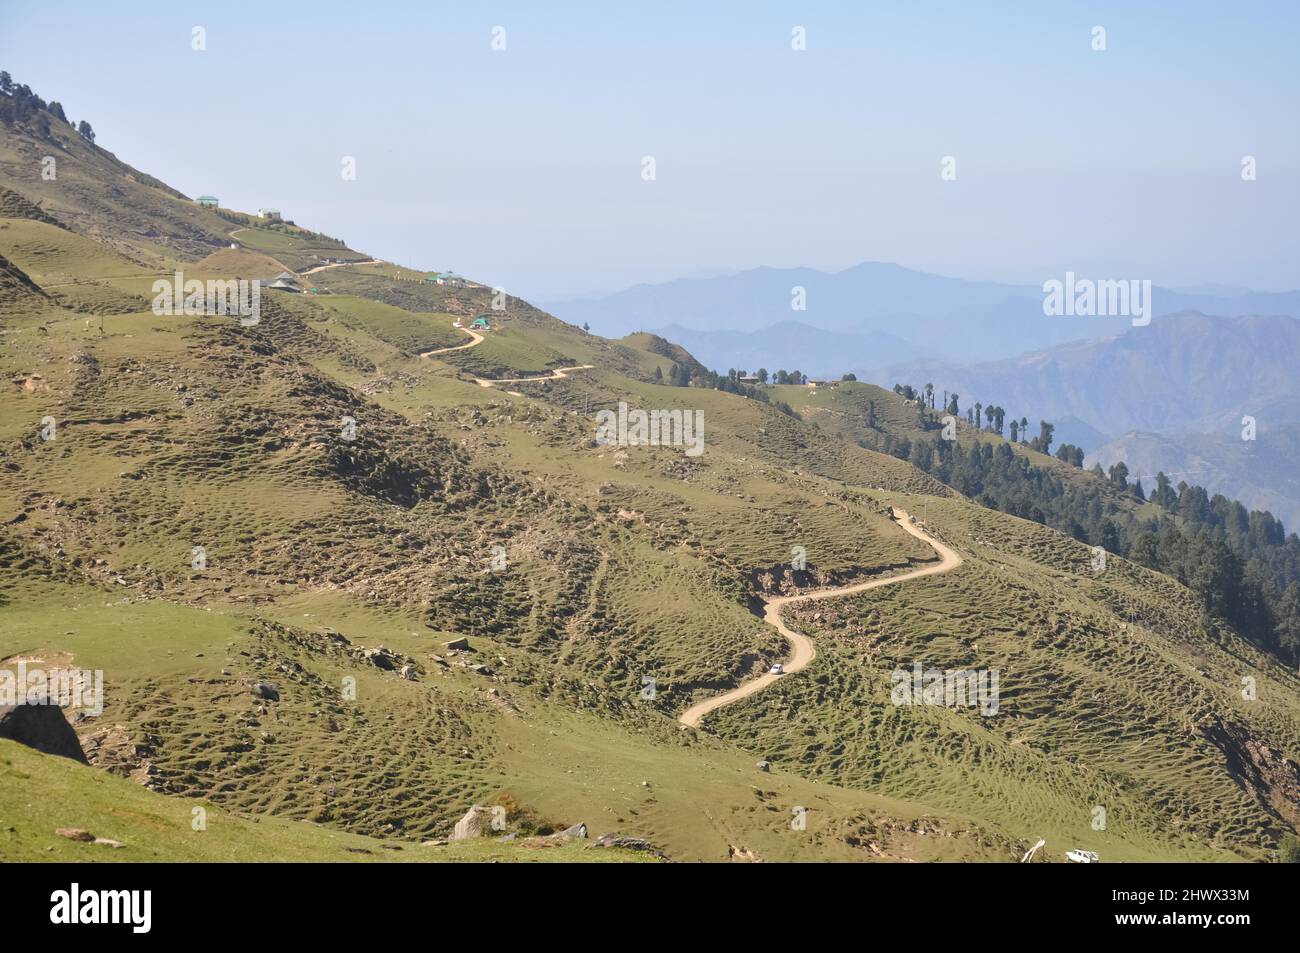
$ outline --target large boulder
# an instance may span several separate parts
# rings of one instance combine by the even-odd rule
[[[15,741],[45,753],[69,758],[82,763],[88,763],[77,736],[60,707],[53,705],[22,704],[22,705],[0,707],[0,737]]]
[[[475,804],[456,824],[450,839],[454,841],[475,838],[484,836],[491,831],[493,814],[490,808]]]
[[[397,666],[397,658],[386,646],[380,646],[364,650],[364,658],[379,668],[386,671],[394,671]]]

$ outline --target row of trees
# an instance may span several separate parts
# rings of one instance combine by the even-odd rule
[[[908,384],[894,384],[893,391],[922,410],[922,429],[935,429],[942,426],[936,409],[936,392],[933,383],[926,383],[922,389]],[[976,401],[964,414],[967,424],[977,429],[1003,436],[1007,425],[1005,408],[998,405],[986,405]],[[1011,442],[1024,443],[1038,452],[1049,453],[1054,436],[1054,425],[1046,421],[1039,421],[1039,435],[1031,439],[1029,435],[1029,420],[1022,416],[1018,421],[1013,417],[1009,422]],[[960,394],[944,391],[940,405],[943,414],[957,418],[962,416],[959,405]],[[1076,466],[1082,466],[1082,456],[1080,452]],[[1073,448],[1068,460],[1072,462],[1075,457]]]
[[[747,377],[754,377],[759,384],[765,385],[769,383],[780,385],[802,385],[809,383],[809,376],[798,370],[786,371],[782,369],[772,374],[765,368],[760,368],[752,374],[745,370],[732,368],[727,372],[727,376],[735,380]],[[856,375],[852,373],[844,373],[841,379],[845,381],[857,381]]]
[[[751,375],[748,371],[741,369],[729,369],[727,376],[736,379],[747,377],[755,377],[760,385],[771,383],[780,385],[793,384],[797,385],[807,383],[808,377],[798,370],[788,371],[781,369],[772,374],[765,368],[760,368]]]
[[[800,417],[790,405],[782,401],[772,401],[765,390],[742,382],[739,378],[750,376],[746,372],[732,369],[724,375],[702,367],[693,368],[689,365],[673,362],[666,377],[657,365],[652,377],[655,383],[683,387],[696,386],[735,394],[771,405],[789,416]],[[760,379],[768,373],[764,370],[759,372]]]
[[[886,434],[876,447],[907,460],[982,505],[1048,525],[1072,537],[1176,578],[1200,596],[1207,629],[1223,621],[1261,648],[1294,665],[1300,661],[1300,537],[1286,534],[1282,523],[1266,511],[1248,511],[1241,503],[1183,482],[1175,487],[1164,473],[1157,474],[1151,500],[1160,508],[1140,510],[1125,498],[1142,496],[1141,481],[1130,484],[1128,470],[1121,462],[1105,473],[1095,467],[1095,480],[1069,480],[1031,462],[1008,445],[979,442],[967,449],[955,441],[929,438],[911,440]]]
[[[24,84],[15,84],[8,71],[0,71],[0,116],[0,121],[8,125],[25,125],[42,137],[47,137],[51,134],[50,117],[70,124],[62,105],[57,101],[47,102]],[[83,120],[75,126],[80,135],[92,144],[95,139],[95,133],[89,122]]]

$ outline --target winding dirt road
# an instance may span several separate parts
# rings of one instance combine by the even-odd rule
[[[567,377],[569,373],[580,370],[591,369],[595,365],[578,365],[554,370],[550,374],[538,377],[507,379],[494,379],[474,378],[481,387],[489,387],[499,384],[513,384],[562,379]]]
[[[283,271],[301,276],[311,275],[325,270],[352,265],[377,264],[382,263],[382,260],[374,258],[347,262],[339,262],[316,266],[301,272],[297,272],[267,252],[260,251],[243,245],[235,237],[238,232],[249,230],[249,227],[238,227],[226,233],[230,238],[234,239],[241,249],[263,255],[281,267]]]
[[[303,276],[315,274],[322,271],[342,267],[382,263],[380,259],[373,259],[343,262],[338,262],[316,266],[300,273]]]
[[[572,371],[591,369],[595,365],[576,365],[557,369],[544,376],[506,379],[490,379],[475,377],[475,382],[482,387],[491,387],[501,384],[515,384],[551,380],[565,379]],[[437,355],[472,348],[483,342],[485,336],[467,328],[458,328],[470,335],[472,340],[465,344],[448,347],[417,351],[419,358],[426,358]]]
[[[766,673],[726,693],[692,705],[677,719],[685,727],[698,728],[702,719],[710,713],[764,689],[779,679],[804,669],[815,658],[816,652],[810,639],[786,627],[780,618],[782,609],[793,602],[822,600],[841,597],[948,571],[962,564],[962,559],[957,553],[919,528],[906,511],[895,507],[899,525],[906,532],[930,545],[940,557],[940,561],[897,575],[839,588],[798,595],[777,597],[766,602],[763,620],[776,628],[793,646],[792,655],[783,665],[784,675]]]
[[[420,358],[425,358],[436,355],[456,351],[468,349],[476,346],[484,341],[484,336],[464,327],[458,329],[463,330],[471,336],[472,340],[465,344],[450,347],[421,350],[417,352]]]

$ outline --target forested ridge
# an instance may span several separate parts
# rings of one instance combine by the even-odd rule
[[[1176,486],[1161,472],[1148,499],[1140,482],[1129,483],[1127,468],[1120,462],[1107,473],[1095,467],[1089,479],[1067,479],[1068,474],[1035,464],[1004,441],[978,439],[970,446],[936,436],[916,439],[879,432],[861,444],[904,459],[984,506],[1050,526],[1076,539],[1171,576],[1201,596],[1207,628],[1224,621],[1254,643],[1292,665],[1300,661],[1300,539],[1267,511],[1249,511],[1239,502],[1182,481]],[[1043,423],[1039,438],[1026,442],[1041,453],[1050,451],[1051,425]],[[1056,456],[1076,468],[1082,461],[1082,451],[1062,446]],[[926,415],[922,425],[933,428],[940,424]]]

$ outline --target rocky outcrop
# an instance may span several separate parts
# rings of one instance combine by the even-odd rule
[[[1212,714],[1200,722],[1196,729],[1203,738],[1223,753],[1228,772],[1255,800],[1261,808],[1277,817],[1293,828],[1300,825],[1300,765],[1251,735],[1246,727]]]
[[[81,734],[82,746],[89,761],[93,766],[117,775],[128,778],[138,784],[153,789],[159,780],[159,772],[153,760],[155,749],[146,741],[138,742],[124,724],[99,725]]]
[[[48,300],[48,295],[23,271],[4,257],[0,255],[0,312],[16,311],[20,307],[38,307]]]
[[[0,218],[25,219],[45,223],[66,230],[67,226],[47,213],[41,206],[33,202],[25,196],[6,187],[0,186]]]
[[[607,833],[595,841],[592,846],[598,848],[615,848],[648,853],[661,859],[668,859],[666,854],[649,842],[640,838]]]
[[[61,708],[55,705],[24,704],[24,705],[0,707],[0,737],[12,740],[45,753],[69,758],[84,763],[88,762],[75,732],[67,720]]]
[[[363,650],[363,657],[380,669],[387,671],[394,671],[397,667],[397,657],[385,646],[381,645]]]
[[[450,839],[453,841],[470,839],[484,836],[491,831],[493,814],[490,808],[475,804],[456,824]]]
[[[78,842],[111,847],[116,849],[120,849],[126,846],[120,842],[109,838],[98,837],[86,830],[77,828],[57,828],[55,831],[56,835]]]

